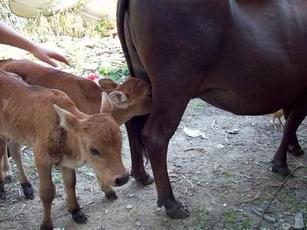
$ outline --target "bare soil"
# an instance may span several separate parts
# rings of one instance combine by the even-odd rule
[[[170,143],[168,157],[168,169],[174,192],[178,199],[190,210],[191,217],[183,220],[169,220],[162,209],[156,207],[156,190],[154,184],[146,187],[139,186],[132,178],[128,184],[115,189],[119,198],[115,201],[108,201],[100,190],[92,170],[88,164],[78,170],[77,185],[77,193],[82,210],[88,215],[88,223],[84,225],[78,225],[74,223],[70,215],[66,210],[64,190],[60,171],[55,169],[53,179],[56,185],[57,193],[52,209],[52,215],[55,229],[105,229],[109,230],[128,229],[249,229],[256,227],[260,218],[253,210],[263,210],[282,182],[284,178],[271,172],[270,167],[270,162],[279,144],[282,133],[282,126],[272,124],[270,116],[236,116],[211,106],[199,100],[192,100],[176,133]],[[25,147],[23,151],[24,164],[34,186],[36,197],[33,201],[25,200],[21,192],[15,167],[13,163],[14,181],[6,185],[7,195],[6,200],[0,200],[0,229],[38,229],[42,218],[42,207],[38,195],[38,179],[33,159],[33,153],[31,149]],[[270,217],[271,222],[264,220],[260,226],[264,229],[283,229],[287,224],[294,225],[294,215],[298,212],[303,212],[305,223],[307,223],[307,168],[296,171],[294,176],[290,178],[271,205],[266,215]],[[123,158],[126,166],[130,168],[130,155],[126,132],[123,127],[122,131],[123,141]],[[298,132],[303,149],[307,152],[307,123],[303,122]],[[289,156],[288,162],[291,170],[302,164],[307,165],[307,156],[296,158]],[[183,131],[185,127],[202,131],[207,138],[198,137],[192,138]],[[81,66],[76,68],[82,72],[82,61]],[[97,43],[93,41],[93,46],[98,47]],[[73,57],[73,62],[79,58]],[[147,171],[151,172],[149,164]],[[76,40],[74,44],[80,44]]]

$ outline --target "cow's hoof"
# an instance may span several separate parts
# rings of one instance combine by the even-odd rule
[[[13,176],[12,175],[8,175],[6,176],[5,177],[5,183],[11,183],[13,180]]]
[[[287,165],[283,165],[279,163],[274,160],[271,161],[272,165],[272,169],[271,167],[272,172],[278,173],[279,174],[283,176],[286,176],[290,174],[291,172],[288,168],[288,166]]]
[[[291,146],[289,146],[287,152],[295,156],[300,156],[304,155],[304,152],[302,148],[298,145],[299,146],[295,146],[294,148],[292,147],[291,149]]]
[[[174,219],[184,219],[189,217],[190,216],[189,211],[179,204],[179,205],[173,208],[169,208],[167,209],[166,207],[166,213],[169,218]]]
[[[53,227],[52,223],[46,223],[44,224],[45,223],[41,224],[40,229],[41,230],[52,230],[53,228]]]
[[[0,199],[5,199],[6,197],[4,186],[4,184],[2,181],[0,184]]]
[[[141,176],[137,176],[132,172],[131,171],[131,176],[134,177],[136,181],[140,184],[144,186],[149,185],[154,183],[154,179],[149,173],[145,172],[145,174]]]
[[[22,187],[25,198],[25,199],[32,200],[34,199],[34,190],[31,184],[27,182],[25,183],[21,183],[21,187]]]
[[[79,209],[76,210],[71,212],[73,220],[78,224],[85,224],[87,222],[87,218],[85,214]]]
[[[105,193],[105,195],[107,199],[112,201],[117,199],[118,198],[115,191],[113,190],[110,191]]]

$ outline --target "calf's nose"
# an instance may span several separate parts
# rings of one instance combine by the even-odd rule
[[[115,186],[121,186],[125,184],[129,181],[129,173],[126,173],[120,176],[115,179]]]

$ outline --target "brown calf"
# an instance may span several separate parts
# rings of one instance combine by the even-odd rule
[[[52,179],[51,171],[54,165],[61,167],[67,199],[68,210],[72,215],[73,219],[78,223],[86,223],[86,216],[81,212],[76,198],[75,189],[76,178],[75,177],[75,169],[87,162],[90,163],[94,170],[100,185],[104,190],[108,189],[112,186],[120,186],[128,181],[129,175],[122,163],[121,156],[121,143],[120,130],[118,124],[111,116],[111,111],[113,106],[108,96],[103,92],[102,97],[100,112],[92,115],[88,115],[79,111],[72,100],[63,92],[30,85],[16,78],[9,76],[9,73],[0,70],[0,134],[21,144],[25,144],[33,147],[36,164],[40,182],[39,191],[43,206],[43,220],[41,225],[41,229],[52,229],[51,212],[51,207],[55,193],[55,189]],[[3,189],[4,178],[0,172],[0,184]],[[5,151],[0,151],[1,155]],[[0,165],[2,157],[0,155]]]
[[[98,112],[101,104],[101,92],[107,92],[112,100],[114,106],[113,107],[112,115],[119,124],[122,124],[133,117],[146,114],[150,112],[151,104],[151,89],[149,84],[141,80],[133,78],[129,78],[121,84],[117,84],[110,79],[102,79],[99,81],[100,87],[92,81],[52,68],[47,67],[40,65],[28,60],[18,60],[8,59],[0,62],[0,67],[6,71],[17,74],[30,85],[37,85],[60,90],[66,93],[76,104],[79,110],[88,114],[93,114]],[[20,161],[20,147],[12,144],[9,147],[10,152],[15,162],[16,162],[25,198],[30,199],[34,199],[33,189],[24,170]],[[11,175],[10,168],[5,164],[3,168],[4,173],[8,178]],[[113,191],[106,194],[108,198],[112,199],[116,198],[116,194]],[[6,158],[2,162],[8,162]],[[7,158],[6,153],[3,157]]]

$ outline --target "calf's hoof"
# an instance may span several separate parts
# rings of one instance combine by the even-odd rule
[[[298,145],[299,146],[292,147],[294,146],[289,146],[287,152],[295,156],[300,156],[304,155],[304,152],[302,148]]]
[[[116,192],[113,190],[110,191],[105,193],[105,195],[107,199],[112,201],[117,199],[118,198]]]
[[[14,180],[13,179],[12,175],[8,175],[6,176],[5,177],[5,183],[10,183]]]
[[[140,184],[144,186],[149,185],[153,183],[154,183],[154,179],[149,173],[145,172],[145,174],[140,176],[136,176],[135,173],[131,172],[131,176],[134,177],[136,181]]]
[[[22,187],[25,198],[26,199],[33,200],[34,198],[34,190],[31,184],[27,182],[25,183],[21,183],[21,187]]]
[[[72,210],[71,214],[74,221],[78,224],[85,224],[87,222],[87,218],[85,214],[79,209],[77,209],[73,211]]]
[[[272,165],[272,169],[271,167],[272,172],[278,173],[279,174],[283,176],[286,176],[290,174],[291,172],[288,168],[288,166],[275,161],[276,160],[273,160],[271,161]]]
[[[2,181],[0,184],[0,199],[5,199],[6,197],[5,193],[4,184]]]
[[[40,229],[41,230],[52,230],[53,228],[53,227],[52,223],[46,223],[44,224],[45,223],[41,224]]]

